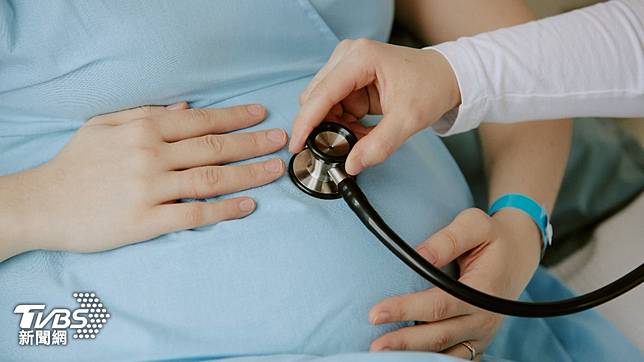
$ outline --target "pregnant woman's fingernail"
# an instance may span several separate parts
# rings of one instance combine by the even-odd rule
[[[254,116],[262,116],[264,113],[264,107],[258,104],[250,104],[252,105],[248,105],[246,108],[249,113]]]
[[[179,102],[166,106],[167,111],[168,110],[176,110],[180,109],[187,108],[187,103],[183,101],[181,102]]]
[[[376,314],[375,317],[372,318],[371,323],[375,325],[376,324],[380,324],[384,323],[389,320],[390,316],[390,313],[384,311]]]
[[[242,212],[247,213],[248,213],[254,210],[255,206],[255,204],[254,200],[250,199],[245,199],[239,203],[239,207]]]
[[[282,171],[283,167],[283,163],[281,159],[274,159],[270,161],[269,161],[264,164],[264,169],[269,172],[272,173],[279,173]]]
[[[275,130],[270,130],[267,135],[267,138],[272,142],[276,144],[283,144],[286,140],[286,133],[284,130],[280,129],[273,129]]]

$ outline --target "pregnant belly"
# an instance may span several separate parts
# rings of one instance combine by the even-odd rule
[[[343,202],[314,199],[298,190],[286,176],[275,183],[242,193],[258,200],[258,210],[247,218],[198,229],[174,233],[149,241],[107,252],[87,255],[38,251],[15,257],[0,265],[0,349],[16,358],[63,359],[161,359],[291,353],[331,354],[341,352],[366,350],[374,338],[397,325],[375,327],[368,324],[367,313],[373,304],[385,297],[427,288],[427,284],[389,253],[360,223]],[[447,223],[462,209],[471,205],[470,195],[462,176],[440,141],[428,132],[418,134],[385,163],[360,175],[359,182],[383,217],[410,242],[416,244]],[[74,306],[73,291],[94,291],[109,309],[112,316],[94,340],[69,342],[66,348],[26,349],[17,345],[19,316],[11,314],[14,306],[21,303],[44,303],[50,306]],[[256,128],[282,127],[288,130],[297,108],[297,95],[308,80],[298,80],[244,95],[214,106],[260,101],[270,110],[270,117]],[[277,154],[287,162],[290,155],[284,150]]]

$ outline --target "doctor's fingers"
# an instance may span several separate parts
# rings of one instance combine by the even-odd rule
[[[453,297],[440,289],[434,287],[423,291],[395,296],[384,299],[373,307],[369,313],[369,322],[375,325],[405,321],[411,321],[434,322],[469,314],[476,310],[474,307]]]
[[[287,139],[287,133],[282,129],[272,129],[260,131],[217,135],[213,134],[183,140],[165,145],[166,155],[165,157],[169,164],[170,169],[177,170],[209,165],[216,165],[248,159],[274,152],[285,146]]]
[[[347,120],[348,121],[344,121],[340,122],[348,128],[356,135],[358,139],[362,139],[364,137],[376,127],[374,126],[365,126],[358,122]]]
[[[365,87],[354,91],[339,103],[334,105],[329,112],[323,119],[325,121],[332,121],[341,123],[348,127],[355,125],[361,125],[359,120],[368,114],[382,114],[382,112],[376,87],[372,83]]]
[[[345,165],[346,171],[352,175],[356,175],[366,168],[376,165],[384,161],[389,157],[409,138],[415,133],[419,131],[422,127],[414,127],[415,122],[404,122],[415,117],[402,112],[394,111],[386,114],[374,128],[364,137],[358,141],[348,156]]]
[[[471,208],[463,211],[447,226],[436,233],[426,240],[421,243],[416,249],[421,255],[431,263],[440,268],[444,266],[464,253],[482,244],[488,243],[496,238],[496,230],[494,226],[494,220],[487,215],[484,211],[475,208]]]
[[[356,118],[356,120],[361,118],[368,114],[382,114],[382,108],[380,103],[380,99],[377,87],[374,82],[364,87],[353,92],[343,99],[341,103],[343,111],[351,115]]]
[[[325,117],[333,107],[354,91],[364,87],[375,80],[375,72],[368,62],[355,58],[346,58],[346,57],[336,65],[333,70],[320,80],[310,92],[308,99],[303,103],[293,123],[293,127],[291,139],[289,146],[290,152],[297,152],[302,149],[306,138],[313,129],[322,122]]]
[[[340,41],[332,53],[329,59],[325,64],[316,74],[312,79],[304,90],[300,95],[299,100],[300,106],[307,101],[310,95],[312,89],[316,87],[320,80],[324,78],[330,72],[334,69],[336,65],[340,62],[344,55],[351,46],[353,40],[345,39]]]
[[[231,166],[207,166],[194,168],[182,171],[170,171],[160,178],[156,191],[159,201],[164,202],[187,198],[206,198],[236,192],[270,183],[283,175],[285,169],[284,162],[278,158],[247,164]]]

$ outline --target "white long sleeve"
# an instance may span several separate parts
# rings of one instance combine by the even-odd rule
[[[429,47],[442,53],[448,60],[455,72],[461,92],[462,103],[433,126],[435,131],[443,135],[455,134],[475,128],[483,121],[508,123],[522,121],[586,116],[633,117],[644,115],[644,0],[614,0],[560,15]]]

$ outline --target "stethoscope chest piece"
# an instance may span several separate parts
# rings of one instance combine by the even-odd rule
[[[289,175],[294,184],[304,192],[312,196],[323,199],[336,199],[341,197],[337,185],[329,175],[329,169],[336,167],[342,167],[351,149],[357,141],[357,137],[347,128],[337,123],[331,122],[324,122],[314,129],[307,139],[305,149],[292,157],[289,164]]]

